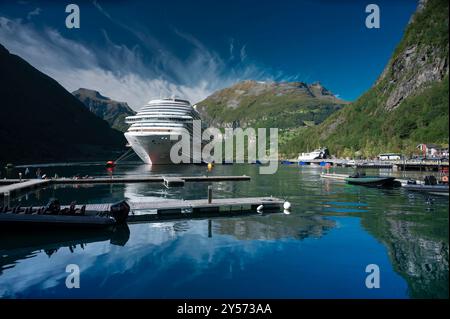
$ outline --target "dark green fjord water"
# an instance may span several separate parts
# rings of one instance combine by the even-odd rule
[[[277,214],[231,218],[218,218],[129,225],[129,234],[126,229],[118,233],[74,233],[0,234],[0,297],[8,298],[223,298],[448,298],[448,197],[429,196],[398,189],[376,189],[347,185],[341,181],[323,180],[319,176],[321,168],[281,165],[276,175],[259,175],[257,165],[233,165],[229,166],[216,166],[211,174],[224,175],[246,174],[252,176],[252,182],[235,182],[213,183],[214,195],[220,197],[262,196],[271,195],[287,199],[294,205],[291,215]],[[178,198],[193,199],[206,197],[208,183],[187,183],[184,188],[166,189],[160,184],[137,184],[82,186],[53,186],[25,195],[13,201],[24,205],[45,203],[51,197],[56,197],[66,204],[75,199],[80,203],[110,202],[123,199]],[[116,167],[114,175],[142,175],[147,174],[202,175],[207,173],[204,166],[163,166],[151,168],[145,165],[131,164]],[[71,176],[78,173],[82,175],[102,176],[107,174],[103,165],[90,165],[40,167],[47,175]],[[80,269],[80,289],[68,289],[65,284],[67,264],[77,264]],[[380,289],[367,289],[365,267],[370,264],[377,264],[380,270]],[[350,173],[348,169],[339,169],[337,173]],[[381,174],[396,174],[388,171]]]

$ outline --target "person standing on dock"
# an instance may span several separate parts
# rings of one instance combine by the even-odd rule
[[[330,163],[326,163],[325,167],[326,169],[328,175],[330,170],[331,164]]]
[[[39,179],[41,178],[41,169],[39,168],[37,168],[36,173],[36,178]]]
[[[28,167],[26,167],[24,174],[25,178],[27,178],[30,173],[30,171]]]

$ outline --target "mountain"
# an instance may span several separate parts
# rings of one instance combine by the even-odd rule
[[[122,133],[110,128],[107,122],[94,115],[77,99],[54,80],[36,69],[21,58],[12,54],[0,44],[0,95],[1,99],[0,110],[1,121],[0,126],[0,162],[70,161],[103,158],[112,152],[122,150],[126,142]]]
[[[228,127],[276,127],[284,129],[291,129],[307,125],[313,125],[320,123],[332,113],[343,107],[347,102],[339,99],[319,83],[309,84],[301,82],[263,82],[247,80],[216,92],[196,105],[203,119],[213,126]]]
[[[449,89],[448,76],[449,72],[448,15],[448,0],[430,0],[420,2],[417,10],[407,27],[403,37],[381,75],[374,85],[355,102],[332,115],[319,126],[304,131],[291,142],[289,150],[293,153],[321,145],[327,145],[332,153],[342,156],[354,156],[357,152],[364,156],[371,156],[390,151],[408,154],[415,152],[415,146],[420,143],[431,143],[449,145],[449,120],[448,113]]]
[[[118,102],[111,99],[107,97],[103,96],[98,92],[90,89],[81,88],[71,93],[81,101],[89,110],[99,117],[107,121],[111,127],[120,131],[125,132],[129,126],[125,124],[125,117],[137,114],[124,102]]]

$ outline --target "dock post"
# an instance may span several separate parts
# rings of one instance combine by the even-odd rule
[[[10,205],[10,192],[8,191],[6,192],[4,192],[4,206],[5,206],[9,207]]]
[[[208,202],[209,204],[212,203],[212,187],[210,184],[208,187]]]

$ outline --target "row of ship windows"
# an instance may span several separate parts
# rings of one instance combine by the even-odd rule
[[[132,127],[127,131],[130,132],[171,132],[176,130],[164,128],[136,128]],[[192,133],[192,130],[187,129],[188,132],[191,133]],[[180,132],[179,130],[176,131]]]
[[[148,128],[152,129],[153,128],[169,128],[167,129],[173,128],[177,129],[178,128],[184,128],[188,129],[188,127],[187,126],[183,126],[165,125],[133,125],[129,128],[137,129]]]
[[[148,115],[152,116],[163,117],[171,117],[173,116],[178,117],[182,116],[183,117],[198,117],[198,115],[196,114],[191,113],[187,112],[159,112],[147,111],[143,111],[145,112],[140,112],[133,116],[130,117],[136,117]]]
[[[192,113],[194,114],[199,113],[192,110],[186,109],[169,109],[171,110],[165,109],[153,109],[155,108],[148,109],[144,108],[139,110],[138,113],[148,112],[159,113],[168,113],[172,112],[189,114]]]
[[[189,109],[176,109],[178,108],[170,109],[166,109],[148,108],[143,108],[138,111],[138,113],[145,112],[156,112],[161,113],[174,112],[193,113],[198,113],[194,111]]]
[[[145,106],[141,108],[142,110],[145,109],[155,109],[166,110],[169,108],[166,106],[162,106],[164,107],[158,106]],[[169,109],[177,109],[192,110],[196,110],[189,106],[170,106]]]
[[[156,103],[149,103],[144,106],[180,106],[191,107],[191,105],[186,103],[182,103],[166,102],[160,102]]]
[[[187,123],[192,122],[192,119],[185,119],[167,118],[139,118],[137,119],[128,119],[127,121],[128,123],[133,122],[137,122],[148,121],[164,123],[165,122],[176,122]]]
[[[150,129],[146,129],[138,128],[140,129],[131,128],[127,131],[132,132],[172,132],[172,130],[170,129],[158,129],[154,128]]]

